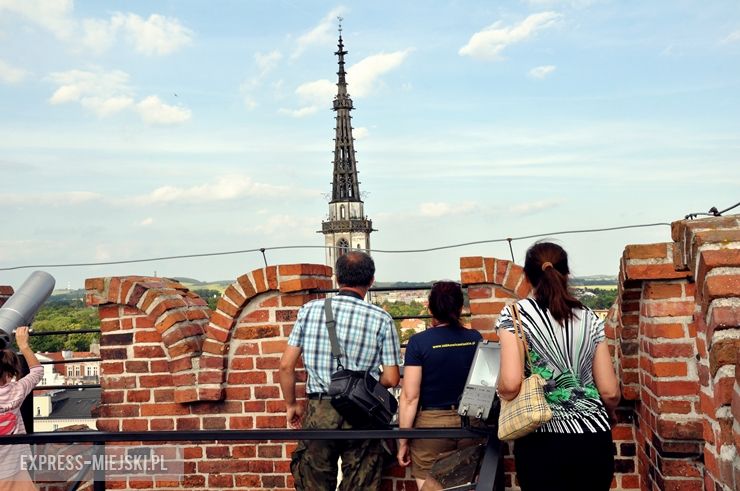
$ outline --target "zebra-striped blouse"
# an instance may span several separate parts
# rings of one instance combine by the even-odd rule
[[[547,309],[541,308],[534,299],[528,298],[517,302],[523,329],[529,345],[534,373],[539,373],[547,382],[545,394],[553,412],[553,419],[536,430],[542,432],[567,433],[582,433],[608,431],[610,427],[607,412],[594,383],[592,369],[596,346],[605,339],[603,322],[589,309],[577,310],[573,321],[564,326],[555,321]],[[510,306],[501,311],[496,328],[503,328],[514,333]]]

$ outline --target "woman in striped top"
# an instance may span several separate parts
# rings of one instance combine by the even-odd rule
[[[514,451],[517,475],[523,491],[542,490],[609,490],[614,470],[611,424],[614,410],[619,401],[620,391],[608,347],[605,341],[603,322],[568,291],[567,281],[569,273],[567,254],[559,245],[547,242],[538,242],[527,251],[524,268],[525,274],[533,288],[533,297],[517,301],[524,334],[528,342],[534,371],[546,379],[545,395],[553,413],[552,419],[534,432],[516,441]],[[497,325],[501,346],[501,361],[498,390],[501,399],[512,400],[519,392],[525,369],[525,359],[521,343],[516,338],[510,307],[506,306],[501,313]]]

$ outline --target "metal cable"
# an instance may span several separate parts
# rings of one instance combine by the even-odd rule
[[[177,255],[125,260],[51,264],[40,264],[0,267],[0,271],[6,271],[36,268],[60,268],[110,265],[127,264],[169,260],[230,255],[260,252],[264,255],[264,251],[275,250],[302,249],[337,249],[337,247],[329,246],[305,245],[290,245],[217,252]],[[375,253],[398,254],[429,252],[456,248],[474,245],[508,242],[527,239],[560,235],[609,231],[660,226],[670,226],[670,223],[662,222],[644,224],[630,225],[593,229],[570,230],[497,239],[480,240],[421,249],[399,250],[369,249],[369,252]]]

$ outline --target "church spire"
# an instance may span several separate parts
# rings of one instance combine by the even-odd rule
[[[336,113],[336,123],[334,161],[334,169],[332,187],[332,202],[343,201],[361,201],[359,187],[350,112],[353,108],[353,104],[347,90],[345,63],[344,56],[348,53],[344,48],[341,23],[343,18],[339,17],[339,30],[338,49],[335,53],[338,57],[339,72],[338,70],[337,94],[333,102],[333,108]]]
[[[370,253],[370,235],[373,231],[372,222],[364,213],[364,204],[360,197],[350,112],[353,108],[353,103],[348,93],[344,58],[347,52],[344,48],[340,16],[339,21],[339,30],[338,49],[334,54],[338,56],[337,93],[333,102],[336,124],[332,188],[328,219],[322,222],[322,228],[319,232],[325,234],[326,264],[334,267],[337,258],[351,250],[361,250]]]

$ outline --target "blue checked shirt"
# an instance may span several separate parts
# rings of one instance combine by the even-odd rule
[[[398,335],[391,316],[381,308],[364,301],[348,295],[338,295],[332,298],[331,304],[336,326],[338,342],[343,355],[341,360],[344,368],[352,370],[365,370],[372,369],[371,373],[378,379],[381,365],[391,366],[400,364],[400,345]],[[331,375],[337,368],[336,359],[332,357],[329,334],[325,322],[324,299],[310,301],[300,309],[288,340],[288,344],[302,349],[304,365],[308,374],[307,393],[327,393]]]

